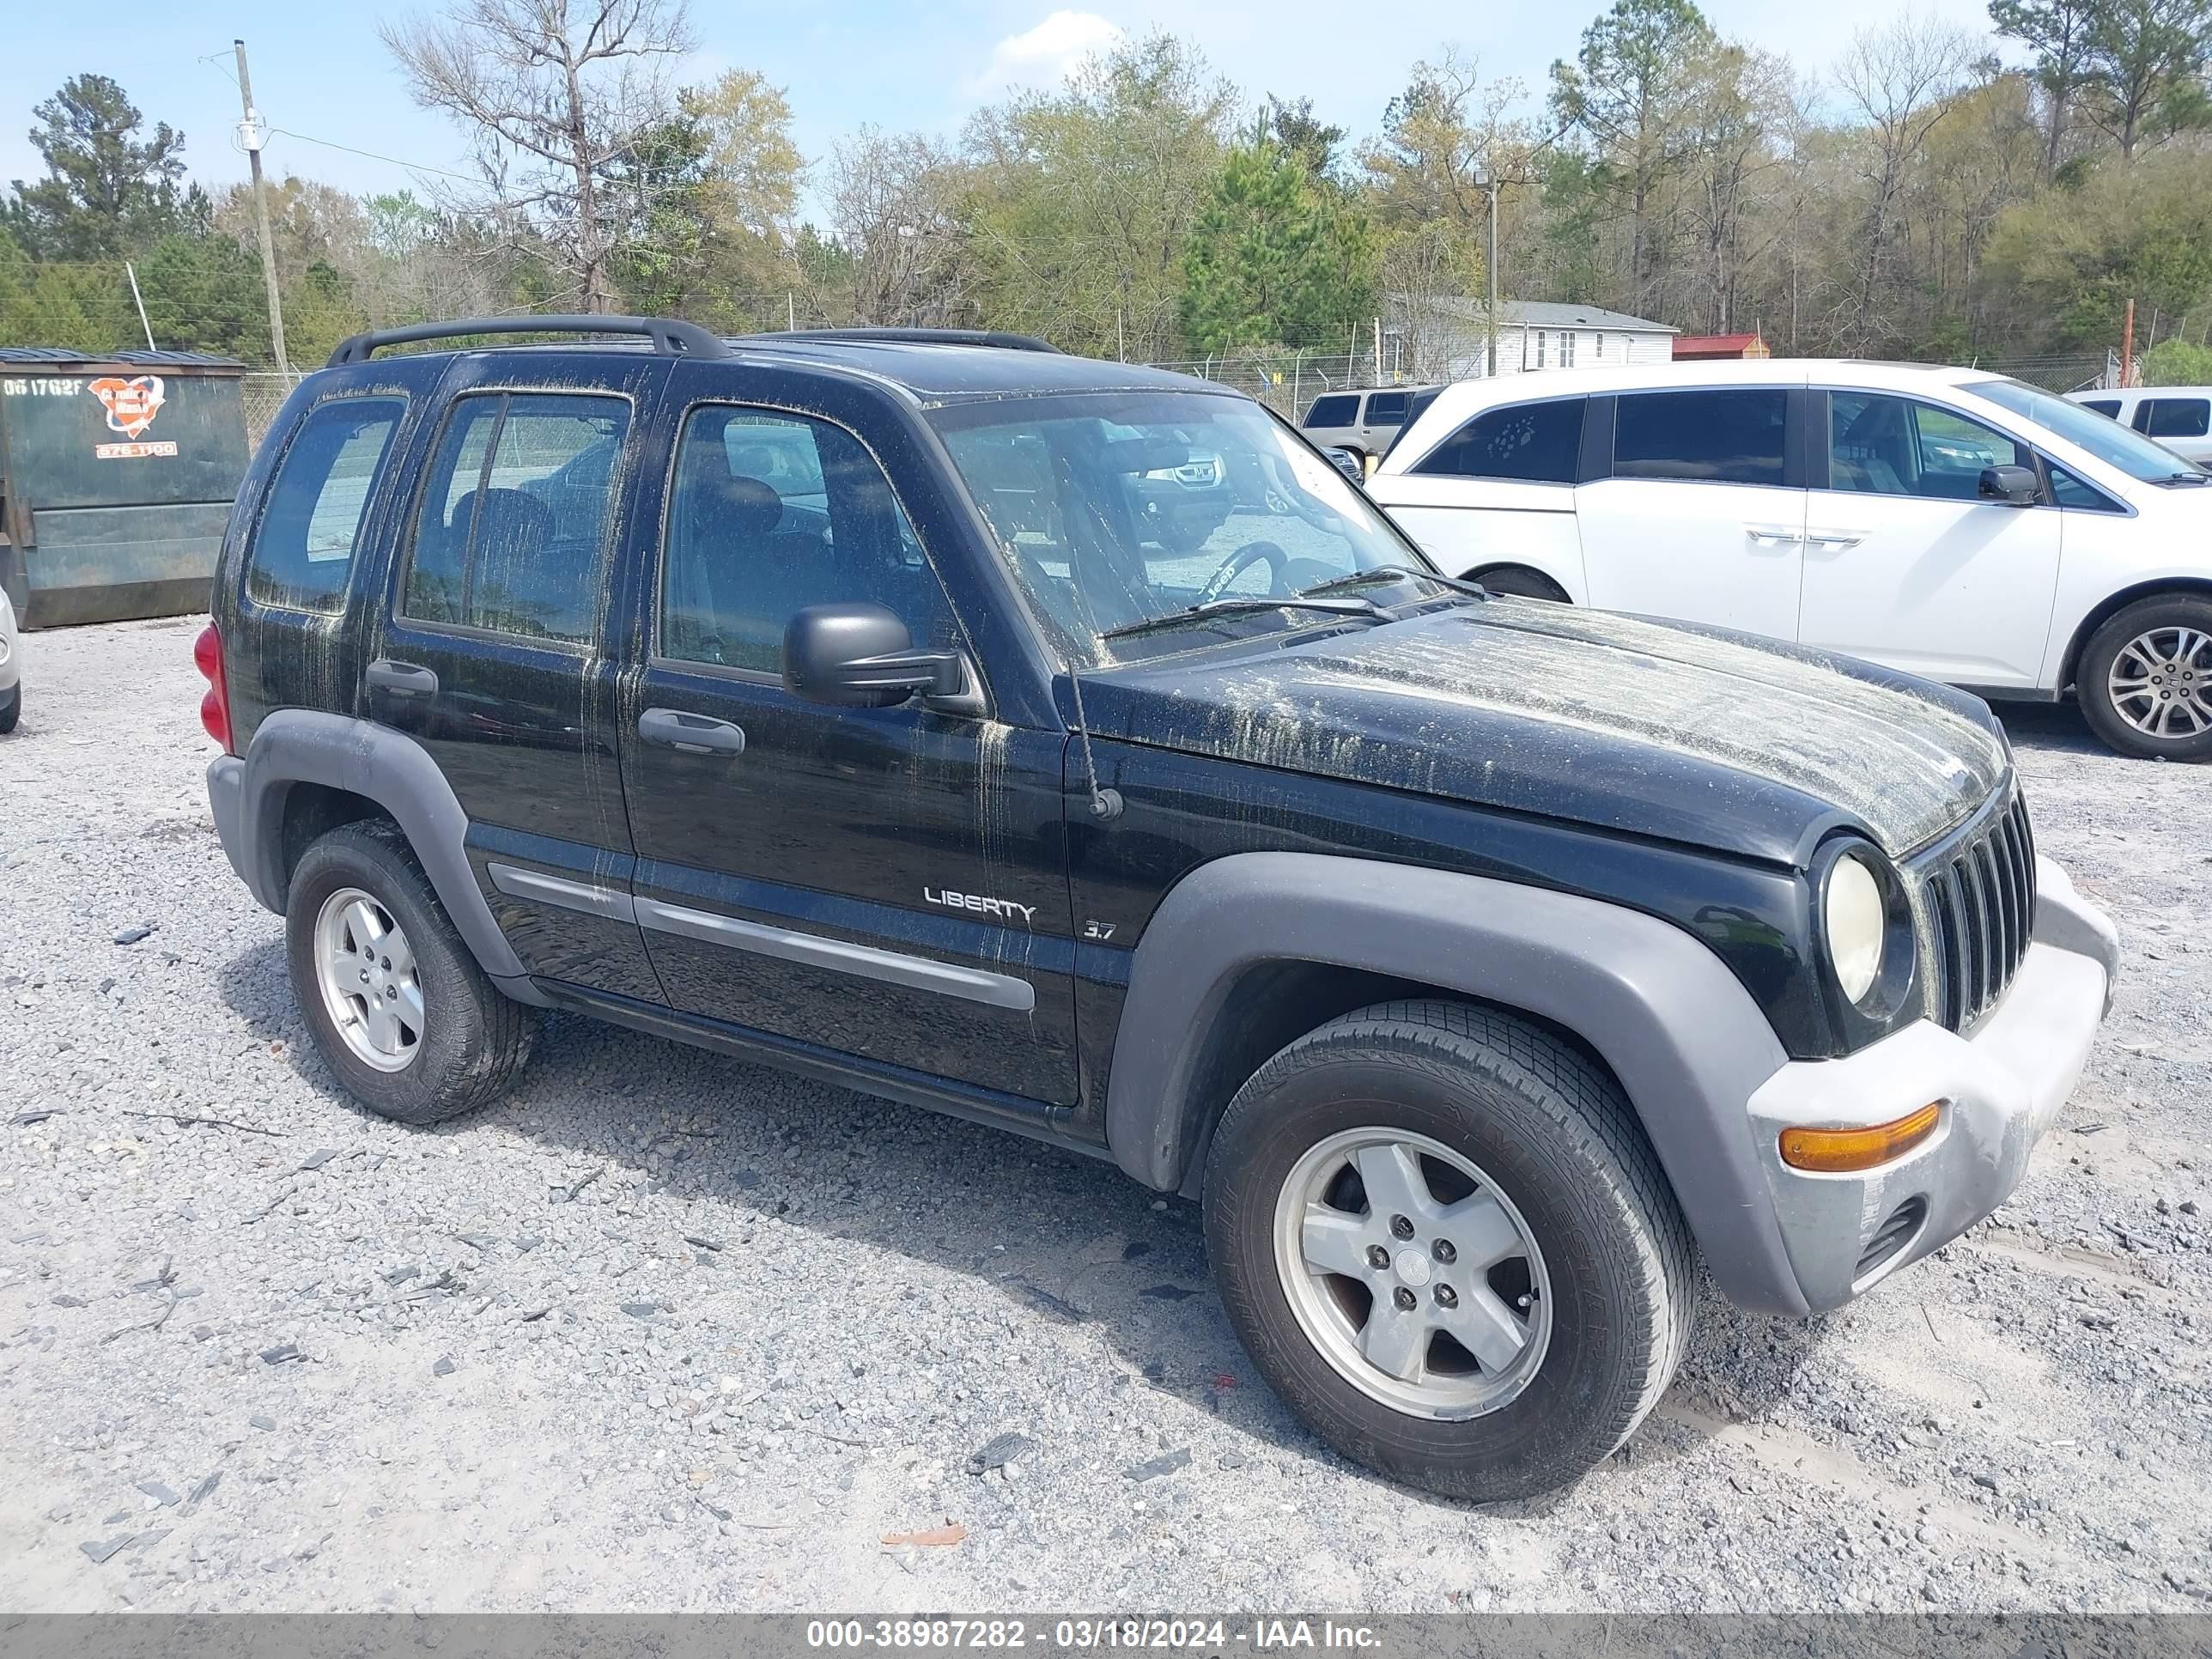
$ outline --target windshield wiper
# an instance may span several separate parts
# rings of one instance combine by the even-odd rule
[[[1241,596],[1218,599],[1109,629],[1099,636],[1108,641],[1220,616],[1279,610],[1306,610],[1340,615],[1390,619],[1392,612],[1370,599],[1350,596],[1331,599],[1297,595],[1281,598]]]
[[[2189,483],[2194,485],[2201,485],[2212,482],[2212,475],[2202,471],[2174,472],[2153,481],[2162,484]]]
[[[1486,600],[1493,595],[1479,583],[1448,577],[1434,572],[1401,565],[1384,565],[1362,570],[1301,590],[1300,598],[1326,594],[1374,580],[1413,579],[1427,580],[1451,591]]]

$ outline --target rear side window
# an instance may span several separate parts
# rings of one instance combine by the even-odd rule
[[[247,562],[247,593],[258,604],[324,613],[340,611],[374,486],[406,405],[397,398],[341,398],[318,405],[304,418],[289,446],[269,495]]]
[[[2117,419],[2119,414],[2121,404],[2118,399],[2082,399],[2082,406],[2110,417]]]
[[[433,461],[418,520],[402,609],[408,618],[579,645],[594,635],[617,470],[630,416],[628,400],[603,395],[490,393],[457,399]]]
[[[1416,474],[1562,483],[1573,483],[1577,477],[1586,400],[1573,398],[1488,410],[1470,420],[1411,469]]]
[[[1372,393],[1368,399],[1365,420],[1367,424],[1382,426],[1398,425],[1405,420],[1411,394],[1406,392]]]
[[[1784,480],[1784,444],[1787,395],[1782,389],[1723,389],[1630,394],[1618,398],[1613,476],[1620,478],[1721,482],[1780,485]]]
[[[2212,399],[2199,398],[2160,398],[2147,400],[2148,416],[2142,429],[2151,438],[2205,436],[2212,428]]]
[[[1303,424],[1308,428],[1336,428],[1354,425],[1357,421],[1358,400],[1356,395],[1338,394],[1318,398],[1309,410]]]

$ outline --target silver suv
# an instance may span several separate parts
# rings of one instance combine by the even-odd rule
[[[1316,398],[1305,412],[1300,425],[1306,437],[1319,448],[1345,448],[1367,469],[1387,452],[1406,423],[1418,392],[1429,388],[1403,387],[1326,393]]]

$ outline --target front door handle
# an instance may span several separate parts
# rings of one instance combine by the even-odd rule
[[[746,743],[742,729],[733,723],[680,710],[658,708],[645,710],[639,718],[638,731],[642,740],[692,754],[719,754],[733,757],[743,753]]]
[[[381,659],[370,662],[364,673],[369,686],[387,691],[398,697],[428,699],[435,696],[440,685],[435,672],[420,665]]]
[[[1801,544],[1805,538],[1799,532],[1787,527],[1747,524],[1744,526],[1747,536],[1753,542],[1763,545],[1789,546]]]

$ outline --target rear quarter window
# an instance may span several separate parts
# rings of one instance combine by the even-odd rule
[[[1577,479],[1586,400],[1576,398],[1505,407],[1483,411],[1465,423],[1411,469],[1416,474],[1572,484]]]
[[[294,432],[271,486],[247,557],[246,594],[258,605],[331,614],[342,610],[369,504],[406,404],[400,398],[337,398],[313,408]]]
[[[1358,397],[1352,395],[1332,395],[1320,398],[1310,407],[1303,424],[1309,428],[1347,427],[1356,423],[1358,404]]]

